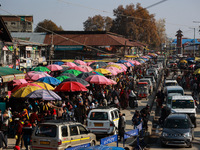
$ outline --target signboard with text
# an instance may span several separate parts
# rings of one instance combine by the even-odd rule
[[[101,145],[106,145],[110,143],[117,142],[118,140],[118,135],[114,135],[112,136],[111,136],[104,138],[101,139],[100,142]]]

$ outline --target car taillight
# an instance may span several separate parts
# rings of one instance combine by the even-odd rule
[[[59,140],[58,143],[58,145],[61,145],[62,144],[62,140]]]
[[[114,126],[114,124],[112,123],[110,123],[110,126]]]

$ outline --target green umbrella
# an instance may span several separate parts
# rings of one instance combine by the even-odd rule
[[[37,67],[35,67],[35,68],[31,70],[36,71],[49,72],[51,71],[46,67],[40,66]]]
[[[67,70],[62,73],[70,73],[75,75],[76,76],[77,76],[83,72],[77,70],[71,69],[69,70]]]
[[[55,77],[62,82],[64,80],[69,78],[71,77],[66,76],[62,75],[64,76],[61,76]]]
[[[91,73],[99,75],[104,76],[103,74],[97,71],[91,71]]]

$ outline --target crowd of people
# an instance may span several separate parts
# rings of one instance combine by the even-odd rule
[[[129,104],[129,96],[131,92],[136,92],[138,80],[144,76],[149,65],[150,64],[144,64],[141,66],[137,66],[117,75],[111,78],[118,83],[115,85],[99,85],[91,84],[88,88],[88,92],[61,93],[57,93],[62,97],[62,101],[45,101],[41,99],[21,99],[4,97],[2,101],[6,102],[6,109],[3,113],[0,111],[1,118],[0,123],[0,128],[4,136],[5,146],[7,146],[7,136],[16,137],[16,145],[21,147],[25,146],[26,150],[27,150],[30,143],[30,139],[31,133],[37,125],[37,124],[46,120],[50,120],[63,119],[67,121],[75,121],[80,122],[84,124],[88,114],[90,110],[95,108],[99,106],[112,106],[116,107],[120,109],[126,109]],[[146,112],[141,112],[141,115],[139,115],[146,126],[147,129],[145,118]],[[137,118],[138,118],[137,112],[133,120],[134,120],[134,126],[140,122]]]

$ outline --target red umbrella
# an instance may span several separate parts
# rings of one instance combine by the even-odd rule
[[[63,69],[64,68],[60,66],[55,64],[51,64],[53,65],[48,65],[47,68],[52,71],[58,71]]]
[[[24,83],[26,84],[22,84],[15,87],[11,92],[13,93],[19,89],[23,87],[29,86],[33,86],[40,87],[42,90],[43,88],[42,87],[36,84],[32,83]]]
[[[78,66],[74,66],[76,67],[70,67],[70,69],[78,70],[79,71],[86,72],[86,70]]]
[[[103,76],[99,75],[94,75],[87,77],[85,80],[91,83],[102,85],[111,85],[112,83],[109,79]]]
[[[72,82],[64,82],[60,84],[56,87],[55,91],[68,92],[84,91],[86,91],[88,90],[85,86],[78,82],[70,81]]]

